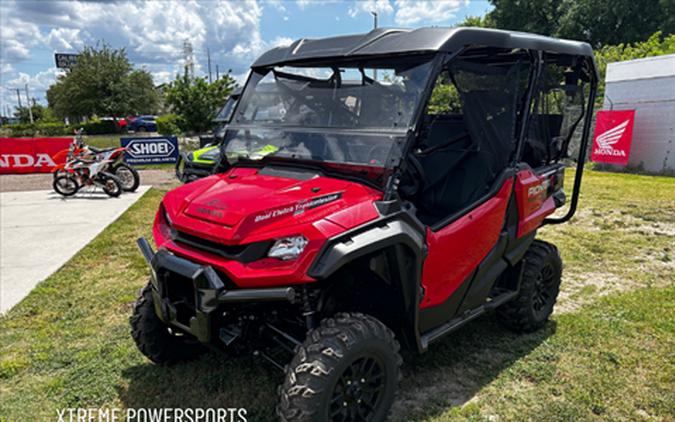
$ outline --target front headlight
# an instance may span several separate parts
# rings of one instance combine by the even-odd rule
[[[173,224],[173,223],[166,209],[162,203],[161,208],[165,220],[167,223],[167,225],[172,226]]]
[[[276,240],[268,253],[268,257],[283,260],[288,260],[295,259],[302,253],[308,242],[308,241],[304,236],[301,235],[297,236],[292,236]]]

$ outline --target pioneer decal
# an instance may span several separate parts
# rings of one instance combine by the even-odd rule
[[[343,192],[338,192],[307,200],[304,200],[292,205],[282,207],[272,210],[268,210],[261,214],[255,216],[254,221],[256,223],[291,214],[292,215],[299,215],[305,212],[305,210],[311,209],[336,201],[342,197]]]

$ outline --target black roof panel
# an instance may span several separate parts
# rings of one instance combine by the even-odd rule
[[[287,47],[278,47],[268,51],[258,58],[252,67],[265,67],[275,65],[290,64],[325,58],[340,57],[354,57],[410,53],[452,52],[468,45],[479,45],[493,47],[529,49],[592,57],[593,53],[589,43],[553,38],[529,33],[470,27],[449,28],[429,27],[411,30],[405,29],[379,28],[364,34],[351,35],[317,39],[299,39]]]

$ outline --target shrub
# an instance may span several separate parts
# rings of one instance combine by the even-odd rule
[[[183,119],[179,116],[175,114],[167,114],[159,117],[156,120],[158,131],[160,134],[167,135],[175,135],[183,133],[181,127],[184,127],[184,123]]]
[[[109,134],[118,133],[117,127],[114,121],[110,120],[94,120],[77,126],[84,129],[84,133],[88,135]]]
[[[41,135],[47,136],[51,136],[72,135],[72,128],[60,122],[46,122],[36,124],[37,132]]]
[[[3,126],[3,133],[11,137],[27,137],[50,136],[55,136],[72,135],[72,128],[60,122],[40,122],[35,124],[26,123],[22,123]]]

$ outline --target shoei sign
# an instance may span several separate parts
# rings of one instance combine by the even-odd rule
[[[594,141],[591,158],[592,161],[596,162],[620,165],[627,165],[631,146],[634,121],[635,114],[635,110],[625,110],[611,111],[603,110],[598,112],[596,122]]]
[[[126,162],[130,164],[146,164],[169,163],[176,163],[178,155],[178,141],[176,137],[173,136],[169,137],[133,137],[121,138],[121,146],[126,147],[125,158]]]

